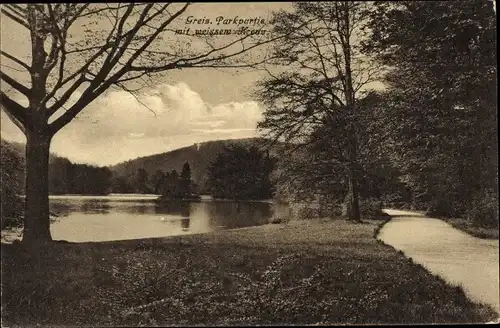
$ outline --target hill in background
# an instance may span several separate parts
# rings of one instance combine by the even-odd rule
[[[205,142],[163,153],[138,158],[114,165],[109,167],[115,177],[129,177],[135,175],[138,169],[145,169],[150,177],[154,175],[156,171],[161,170],[166,173],[175,170],[180,173],[185,162],[188,162],[191,168],[193,181],[203,189],[207,180],[207,171],[212,161],[214,161],[218,153],[224,152],[224,148],[232,144],[237,144],[247,146],[259,146],[264,139],[258,138],[248,138],[244,139],[239,139],[221,140]]]
[[[202,192],[205,188],[208,177],[208,168],[218,154],[225,151],[225,147],[235,144],[246,146],[261,146],[266,139],[258,138],[248,138],[244,139],[235,139],[211,141],[196,144],[167,152],[137,158],[111,166],[99,168],[91,165],[73,163],[66,158],[51,153],[49,157],[49,189],[51,194],[62,194],[71,193],[82,194],[107,193],[103,190],[115,192],[112,181],[117,178],[122,177],[127,181],[133,184],[139,169],[144,169],[147,173],[150,180],[157,171],[161,170],[165,173],[175,170],[180,173],[184,164],[188,162],[190,166],[192,179],[199,187]],[[24,164],[25,158],[25,144],[2,139],[0,143],[10,145],[18,155]],[[15,175],[21,185],[24,186],[24,174],[22,170]],[[271,149],[269,154],[273,155],[275,151]],[[110,173],[101,172],[103,170]]]

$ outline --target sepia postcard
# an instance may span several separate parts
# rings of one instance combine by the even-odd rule
[[[453,1],[373,1],[269,2],[13,3],[0,5],[0,103],[1,113],[0,182],[2,327],[217,326],[451,324],[500,323],[496,2],[489,0]]]

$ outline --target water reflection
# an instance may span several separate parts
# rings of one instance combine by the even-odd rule
[[[81,204],[80,211],[86,214],[105,214],[109,213],[111,206],[105,202],[97,200],[86,200]]]
[[[271,209],[271,204],[262,202],[211,202],[206,204],[206,209],[212,226],[218,228],[227,228],[227,229],[244,227],[250,225],[261,225],[267,223],[272,214]]]
[[[203,201],[172,201],[159,203],[152,199],[135,199],[131,197],[116,199],[112,197],[91,199],[87,197],[69,196],[62,199],[50,199],[51,211],[56,212],[58,216],[57,221],[50,226],[54,239],[63,239],[77,242],[114,240],[169,236],[196,233],[204,233],[216,230],[238,228],[266,224],[272,215],[283,215],[285,206],[261,202]]]
[[[167,202],[159,202],[155,203],[155,213],[159,214],[178,215],[182,217],[190,217],[191,203],[188,201],[169,201]]]
[[[160,214],[166,214],[167,215],[162,217],[162,221],[169,223],[176,222],[180,222],[181,228],[183,232],[189,231],[191,210],[191,203],[187,201],[167,201],[169,202],[155,203],[155,213]]]
[[[189,230],[190,222],[190,218],[188,217],[184,217],[181,219],[181,223],[182,229],[183,231],[187,231]]]

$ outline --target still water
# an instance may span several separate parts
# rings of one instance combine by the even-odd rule
[[[273,204],[269,202],[244,202],[204,200],[195,202],[181,201],[172,201],[160,204],[156,199],[157,195],[126,195],[92,196],[50,196],[50,210],[58,215],[56,219],[51,225],[51,232],[54,240],[65,240],[73,242],[104,241],[133,239],[203,233],[225,229],[230,229],[267,224],[273,215],[286,215],[287,209],[285,205]]]

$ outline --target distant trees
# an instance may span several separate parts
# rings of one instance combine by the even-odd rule
[[[310,202],[316,202],[317,210],[314,215],[328,216],[335,215],[347,216],[346,196],[348,198],[347,179],[345,174],[346,156],[345,148],[347,143],[342,134],[343,117],[340,113],[323,124],[318,124],[309,135],[307,141],[301,144],[287,144],[281,145],[278,156],[277,168],[272,175],[277,187],[276,195],[280,200],[289,202],[292,206]],[[384,152],[383,143],[385,137],[380,128],[375,124],[380,122],[380,96],[374,92],[357,101],[357,123],[364,128],[358,130],[356,138],[358,148],[356,172],[359,189],[360,209],[361,217],[370,218],[381,214],[381,204],[387,204],[398,203],[408,199],[407,189],[400,180],[401,174]]]
[[[134,193],[134,187],[130,180],[125,177],[119,176],[117,176],[112,178],[111,192],[116,193]]]
[[[76,194],[87,194],[104,195],[109,193],[110,189],[112,174],[108,168],[82,164],[76,164],[69,167],[68,173],[69,187],[69,193]]]
[[[166,176],[163,170],[160,169],[155,172],[152,178],[151,184],[154,192],[156,194],[162,194],[162,190],[164,181]]]
[[[80,194],[103,195],[107,194],[110,192],[112,185],[112,172],[107,167],[99,167],[83,164],[75,164],[64,158],[55,158],[49,165],[49,192],[52,194]]]
[[[496,83],[496,15],[491,1],[460,1],[460,6],[448,1],[410,1],[362,3],[358,2],[296,3],[294,13],[280,12],[274,16],[273,33],[286,33],[286,37],[274,43],[272,60],[286,69],[276,72],[269,68],[269,77],[261,82],[257,94],[266,108],[265,116],[259,127],[275,139],[288,141],[287,149],[294,154],[280,154],[279,169],[275,172],[279,194],[332,195],[337,199],[345,197],[349,217],[354,220],[359,219],[357,203],[360,199],[378,199],[387,203],[402,203],[443,216],[466,216],[482,225],[498,225],[498,153]],[[364,87],[376,80],[385,81],[385,90],[370,92]]]
[[[266,153],[253,146],[248,148],[240,145],[233,145],[226,148],[225,152],[219,153],[215,160],[211,164],[208,171],[208,183],[210,191],[214,197],[218,198],[235,199],[268,199],[272,197],[274,192],[274,186],[270,179],[270,175],[275,166],[275,160]]]
[[[110,192],[115,188],[116,178],[112,177],[112,173],[110,169],[106,167],[99,167],[91,165],[73,163],[68,159],[51,154],[49,160],[49,167],[48,186],[50,194],[83,194],[104,195]],[[1,181],[5,181],[10,186],[10,179],[14,179],[16,187],[20,185],[21,189],[15,193],[19,195],[24,195],[25,175],[25,157],[20,147],[15,144],[2,139],[1,143],[2,153],[2,165],[0,170],[4,174]],[[10,171],[11,163],[14,171]],[[6,195],[5,199],[9,199]]]
[[[191,187],[192,183],[191,176],[191,169],[189,165],[190,164],[186,162],[183,166],[180,177],[179,186],[180,191],[179,189],[180,194],[186,195],[190,195],[192,191]]]
[[[151,188],[149,184],[149,179],[148,172],[143,168],[139,168],[136,173],[135,181],[134,182],[134,186],[135,192],[143,194],[146,194],[151,193]]]
[[[188,162],[184,163],[180,176],[176,169],[166,173],[160,169],[150,176],[145,168],[138,168],[135,173],[127,176],[118,176],[112,177],[112,184],[109,191],[115,193],[128,193],[147,194],[151,193],[158,194],[167,199],[173,198],[177,199],[182,198],[190,198],[195,191],[196,186],[192,179],[190,166]]]
[[[191,170],[190,166],[188,162],[183,165],[182,170],[180,176],[175,169],[165,175],[163,182],[160,186],[161,194],[163,199],[185,199],[198,198],[194,194],[194,184],[191,177]]]
[[[174,198],[178,198],[179,188],[179,177],[178,172],[174,169],[169,173],[167,173],[164,182],[162,190],[163,190],[162,195],[163,198],[168,198],[166,199]]]

